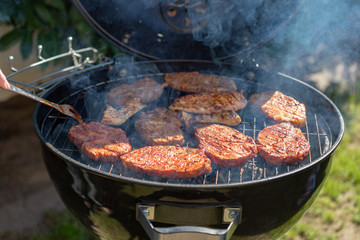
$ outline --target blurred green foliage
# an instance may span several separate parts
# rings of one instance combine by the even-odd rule
[[[69,212],[60,212],[53,210],[55,211],[50,211],[45,214],[44,218],[43,223],[46,227],[47,230],[44,232],[35,234],[29,239],[36,240],[82,240],[80,239],[87,240],[95,240],[95,236],[82,226],[78,220],[73,217]]]
[[[0,51],[7,49],[20,41],[20,50],[23,58],[27,59],[38,44],[43,46],[42,56],[46,58],[68,51],[68,44],[67,37],[72,36],[74,40],[73,45],[74,49],[91,46],[96,48],[106,55],[114,55],[117,49],[107,42],[91,28],[78,12],[70,0],[2,0],[0,10],[0,21],[14,28],[8,32],[0,35]]]

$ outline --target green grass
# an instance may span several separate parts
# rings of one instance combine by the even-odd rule
[[[360,104],[354,101],[351,101],[344,106],[343,110],[346,116],[346,128],[344,137],[341,143],[334,153],[333,164],[329,175],[318,198],[310,208],[306,214],[282,239],[300,240],[315,239],[338,239],[340,232],[347,224],[352,223],[360,227],[360,173],[359,169],[360,159],[360,128],[359,122],[360,118]]]
[[[84,227],[67,211],[63,212],[54,211],[50,211],[45,214],[43,222],[41,228],[45,230],[31,235],[27,240],[95,240],[94,236]]]
[[[43,219],[36,229],[31,229],[31,232],[21,233],[11,232],[7,232],[0,235],[0,239],[5,240],[94,240],[96,239],[92,233],[91,233],[84,227],[67,211],[57,211],[53,210],[47,212],[43,217]]]
[[[311,225],[307,223],[300,222],[294,226],[292,230],[287,233],[287,238],[296,240],[299,239],[319,239],[319,234],[318,230]]]
[[[358,224],[359,224],[360,202],[360,173],[359,169],[360,157],[360,135],[358,134],[360,131],[360,125],[358,124],[360,119],[360,104],[350,103],[346,110],[350,113],[348,121],[346,125],[346,133],[342,141],[334,155],[333,164],[329,177],[323,188],[322,193],[323,196],[328,198],[337,204],[330,209],[334,209],[339,207],[339,205],[351,206],[353,215],[351,220]],[[346,209],[344,209],[345,213]]]
[[[91,233],[86,229],[68,212],[64,212],[50,211],[44,217],[43,225],[46,230],[44,232],[35,234],[31,236],[30,240],[76,240],[87,239],[85,240],[95,239]]]
[[[91,233],[87,230],[72,216],[68,212],[64,212],[50,211],[44,216],[46,231],[38,234],[34,234],[31,238],[31,240],[74,240],[85,239],[89,240],[91,239],[95,239]]]

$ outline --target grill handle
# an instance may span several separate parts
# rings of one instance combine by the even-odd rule
[[[230,223],[226,229],[217,229],[208,227],[196,226],[185,226],[163,227],[156,227],[150,222],[155,219],[156,204],[149,205],[141,204],[137,204],[137,218],[151,240],[174,240],[185,239],[200,240],[204,239],[211,240],[225,240],[230,239],[237,227],[241,223],[242,208],[241,206],[233,207],[235,206],[227,207],[221,206],[223,211],[222,223]],[[211,209],[207,207],[207,211],[211,211]],[[214,208],[219,208],[219,206],[214,206]],[[190,209],[194,209],[193,205]]]

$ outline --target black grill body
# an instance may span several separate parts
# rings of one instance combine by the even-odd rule
[[[83,224],[100,236],[110,236],[114,239],[149,239],[137,218],[137,204],[165,206],[169,216],[155,216],[155,222],[162,227],[192,223],[194,225],[227,228],[221,221],[206,221],[203,216],[196,217],[197,209],[208,205],[211,213],[212,206],[234,205],[242,207],[241,222],[233,234],[232,239],[249,238],[258,239],[275,238],[287,231],[303,214],[317,196],[330,169],[332,153],[340,142],[344,131],[343,121],[340,113],[332,102],[318,90],[300,81],[284,75],[246,66],[217,63],[206,61],[167,61],[163,60],[117,65],[111,65],[67,78],[46,93],[46,98],[55,102],[72,104],[80,113],[86,121],[99,120],[99,111],[102,107],[103,93],[115,85],[132,78],[136,79],[142,76],[151,76],[161,79],[164,73],[180,71],[197,71],[228,76],[235,79],[239,89],[243,89],[245,97],[267,90],[278,90],[293,97],[306,105],[308,114],[308,123],[301,129],[311,144],[311,152],[306,159],[294,165],[282,166],[268,165],[259,157],[251,160],[242,167],[229,168],[223,169],[215,167],[212,173],[208,175],[186,180],[157,178],[128,172],[122,168],[121,164],[94,162],[82,156],[77,148],[68,141],[67,132],[76,122],[43,105],[37,105],[34,114],[34,124],[42,145],[45,164],[58,192],[66,205]],[[255,112],[249,106],[238,112],[243,121],[239,127],[246,134],[255,138],[260,130],[269,124],[268,120]],[[134,130],[131,125],[122,126],[131,140]],[[175,93],[167,91],[169,102]],[[141,147],[141,142],[133,144]],[[172,219],[170,223],[163,219]]]

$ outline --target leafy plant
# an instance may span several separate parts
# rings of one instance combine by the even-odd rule
[[[20,42],[20,48],[23,59],[28,59],[34,48],[34,44],[39,45],[43,45],[43,50],[42,54],[45,58],[59,54],[68,50],[68,46],[67,37],[71,36],[75,39],[73,45],[74,49],[91,46],[97,48],[105,54],[113,54],[117,50],[109,44],[92,29],[85,21],[70,1],[56,0],[3,0],[1,4],[0,13],[0,21],[13,27],[10,31],[4,34],[0,38],[0,52],[14,45],[15,43]]]
[[[36,234],[30,239],[35,240],[64,240],[62,239],[70,240],[74,240],[85,239],[90,240],[95,239],[94,235],[93,235],[78,222],[69,212],[65,212],[49,211],[44,217],[44,224],[47,228],[47,231],[40,234]]]

